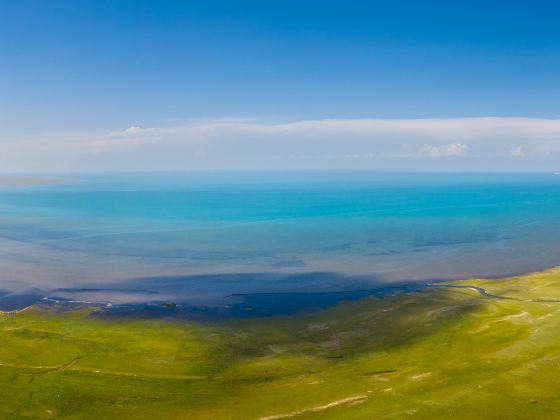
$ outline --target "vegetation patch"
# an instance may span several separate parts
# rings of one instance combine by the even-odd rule
[[[351,419],[362,418],[554,418],[560,410],[557,390],[560,385],[560,301],[560,270],[552,270],[542,273],[497,280],[469,280],[449,282],[417,292],[383,298],[367,298],[306,316],[234,320],[218,324],[206,324],[169,319],[129,319],[91,316],[93,308],[62,312],[44,305],[14,314],[0,314],[0,383],[2,387],[0,418],[130,418],[145,419],[174,418],[196,419],[323,418]]]

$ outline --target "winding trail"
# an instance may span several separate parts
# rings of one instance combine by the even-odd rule
[[[523,302],[548,303],[560,303],[560,300],[548,299],[524,299],[507,296],[493,294],[488,292],[486,289],[477,286],[469,285],[460,285],[438,284],[430,284],[426,287],[439,288],[449,288],[468,289],[473,290],[479,293],[483,296],[496,299],[511,300]]]
[[[346,398],[339,400],[333,401],[324,405],[309,408],[305,409],[282,414],[273,415],[269,416],[261,417],[257,420],[275,420],[289,418],[298,416],[309,413],[319,412],[335,407],[342,405],[353,405],[364,402],[368,397],[364,395],[355,396]]]

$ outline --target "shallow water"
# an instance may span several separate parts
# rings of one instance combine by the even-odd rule
[[[139,173],[127,174],[66,175],[67,184],[19,188],[9,187],[0,190],[0,291],[29,292],[69,299],[130,303],[170,301],[210,307],[224,306],[225,296],[277,292],[336,292],[369,289],[390,283],[518,274],[557,265],[560,261],[560,177],[549,174],[384,174],[362,173]]]

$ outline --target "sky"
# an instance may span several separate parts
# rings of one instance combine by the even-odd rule
[[[449,171],[554,171],[560,169],[560,3],[553,1],[442,1],[272,0],[268,1],[76,0],[0,0],[0,172],[59,172],[149,170],[310,170]]]

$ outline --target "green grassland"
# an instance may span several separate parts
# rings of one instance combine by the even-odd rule
[[[466,280],[447,284],[480,287],[502,299],[485,296],[475,289],[431,287],[426,290],[383,298],[367,298],[310,315],[233,321],[216,324],[196,323],[170,319],[133,319],[92,316],[93,308],[65,311],[40,305],[13,315],[0,315],[0,419],[96,418],[121,419],[231,419],[331,418],[335,419],[470,418],[545,419],[560,418],[560,301],[560,273],[560,269],[541,273],[499,280]]]

